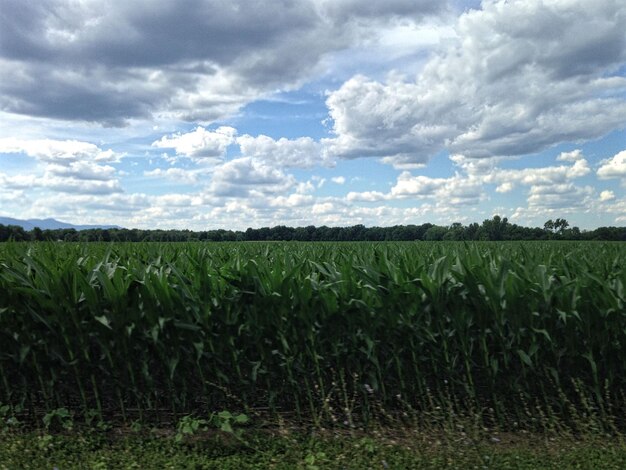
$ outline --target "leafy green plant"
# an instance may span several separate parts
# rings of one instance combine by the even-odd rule
[[[241,436],[241,429],[238,427],[249,423],[250,419],[247,415],[240,413],[235,415],[230,412],[225,410],[211,416],[210,422],[217,427],[220,431],[238,436]]]
[[[111,424],[106,422],[102,417],[101,413],[97,410],[93,409],[89,409],[84,416],[85,423],[89,429],[94,429],[100,431],[106,431],[112,428]]]
[[[183,416],[179,421],[177,425],[177,431],[175,437],[175,441],[181,443],[186,436],[192,436],[199,431],[206,431],[208,428],[209,421],[204,419],[195,418],[192,416]]]
[[[308,470],[319,470],[323,464],[328,463],[328,461],[326,453],[322,451],[318,451],[316,452],[308,452],[304,459],[305,468]]]
[[[21,407],[16,407],[19,409],[14,409],[9,405],[0,403],[0,430],[5,429],[9,429],[18,427],[21,424],[19,420],[13,412],[20,411]]]
[[[67,431],[72,430],[74,426],[73,415],[68,409],[63,407],[55,409],[45,414],[42,420],[46,430],[48,431],[52,430],[56,427],[60,428]]]
[[[177,424],[177,431],[175,437],[175,442],[182,442],[185,437],[192,436],[202,431],[207,431],[210,427],[214,427],[225,433],[229,434],[239,439],[242,439],[242,430],[240,426],[247,424],[250,420],[248,416],[244,414],[234,414],[226,410],[216,413],[214,413],[207,419],[198,418],[190,415],[185,416],[180,419]]]

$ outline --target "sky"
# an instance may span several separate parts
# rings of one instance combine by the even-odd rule
[[[20,218],[53,218],[76,224],[113,224],[129,228],[209,230],[270,226],[440,224],[480,222],[497,214],[521,225],[542,226],[547,219],[564,218],[582,229],[626,224],[626,3],[622,0],[385,0],[174,0],[38,0],[0,0],[0,216]]]

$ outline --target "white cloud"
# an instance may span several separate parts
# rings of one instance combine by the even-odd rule
[[[235,142],[236,129],[228,126],[223,126],[219,127],[213,131],[208,130],[203,127],[199,126],[191,132],[185,133],[179,133],[169,136],[164,136],[159,140],[152,143],[152,146],[158,148],[170,148],[175,150],[175,154],[193,158],[222,158],[225,156],[228,146]]]
[[[163,178],[182,183],[192,185],[199,183],[199,176],[203,175],[205,172],[201,170],[191,170],[175,167],[164,169],[159,168],[143,172],[144,176],[158,178]]]
[[[391,188],[391,195],[395,197],[420,196],[430,196],[434,195],[436,191],[444,187],[449,181],[445,178],[433,178],[420,175],[416,176],[413,176],[407,171],[401,173],[397,180],[396,185]]]
[[[101,165],[86,161],[74,161],[65,165],[53,164],[47,165],[47,172],[52,175],[60,177],[69,177],[81,180],[87,180],[108,181],[114,178],[117,170],[113,167],[108,165]]]
[[[626,4],[613,0],[600,0],[590,3],[574,1],[516,0],[483,2],[481,10],[471,10],[460,17],[457,27],[458,40],[452,41],[429,60],[414,82],[392,76],[384,83],[357,75],[328,95],[327,104],[336,137],[322,141],[330,154],[346,158],[374,156],[391,157],[405,163],[423,163],[443,148],[470,158],[521,155],[534,153],[558,143],[597,138],[615,129],[623,128],[626,115],[626,102],[623,97],[626,80],[618,71],[626,59]],[[561,158],[583,158],[574,152]]]
[[[419,163],[414,161],[415,157],[410,155],[401,156],[387,157],[383,157],[380,162],[393,166],[394,169],[402,171],[408,170],[406,171],[418,170],[422,169],[426,167],[426,163]]]
[[[349,192],[346,196],[346,200],[352,202],[376,202],[385,200],[390,198],[389,196],[381,192],[377,191],[367,191],[365,192]]]
[[[311,210],[312,214],[317,215],[327,214],[331,213],[335,211],[335,207],[332,202],[325,202],[323,203],[317,203],[313,205]]]
[[[620,152],[613,157],[609,159],[603,161],[600,167],[597,171],[598,177],[602,179],[619,178],[626,178],[626,150]]]
[[[7,39],[0,50],[0,108],[15,113],[70,120],[81,120],[121,127],[130,120],[167,116],[176,120],[207,122],[233,114],[248,102],[278,90],[290,89],[316,73],[322,73],[321,63],[328,55],[377,39],[377,30],[388,25],[395,25],[403,14],[406,22],[417,23],[444,10],[447,2],[395,0],[378,5],[366,0],[332,1],[267,2],[188,0],[183,8],[175,1],[143,2],[108,1],[106,5],[95,1],[50,0],[44,4],[10,0],[0,21],[0,30]],[[46,86],[41,86],[41,77],[45,77]]]
[[[501,184],[496,187],[496,192],[501,193],[506,193],[511,191],[515,188],[514,187],[513,183],[509,182],[506,182]]]
[[[211,184],[209,188],[210,193],[216,196],[229,197],[253,197],[257,195],[277,194],[282,193],[296,186],[296,181],[294,177],[268,165],[249,157],[243,157],[225,163],[214,170]]]
[[[618,224],[622,224],[626,223],[626,198],[622,197],[621,199],[615,199],[610,202],[612,203],[604,202],[603,208],[606,212],[614,215],[615,217],[614,221]]]
[[[356,76],[342,85],[340,89],[330,94],[326,101],[336,137],[322,140],[328,155],[352,158],[372,156],[381,157],[389,156],[410,158],[411,163],[425,163],[430,155],[440,148],[442,140],[450,133],[446,126],[427,122],[423,125],[415,125],[420,121],[426,121],[426,115],[430,112],[415,95],[415,85],[398,81],[385,85],[370,81],[365,76]]]
[[[338,177],[333,177],[332,176],[331,181],[336,184],[341,185],[345,184],[346,180],[347,179],[343,176],[336,176]]]
[[[297,194],[305,194],[309,193],[314,192],[316,188],[312,181],[305,181],[307,182],[302,182],[298,183],[296,190]]]
[[[0,153],[22,153],[34,158],[40,163],[35,174],[8,176],[3,177],[10,180],[9,186],[28,188],[32,190],[41,189],[48,189],[58,192],[88,194],[109,194],[123,192],[117,177],[117,170],[104,162],[117,162],[125,155],[109,150],[103,150],[91,143],[72,140],[63,140],[41,139],[28,140],[11,138],[1,138],[0,143]]]
[[[551,186],[544,185],[540,186],[532,186],[529,192],[528,201],[529,207],[549,209],[558,209],[566,212],[570,212],[574,209],[584,208],[590,205],[589,196],[593,195],[593,190],[590,186],[582,187],[578,187],[571,183],[559,184]]]
[[[270,200],[268,204],[271,207],[290,207],[288,208],[307,206],[311,205],[314,201],[314,199],[311,195],[295,194],[291,194],[288,196],[281,196],[275,197]]]
[[[60,192],[69,193],[100,195],[107,195],[122,192],[122,188],[120,184],[117,180],[80,179],[72,177],[58,177],[51,175],[45,175],[34,182],[38,186]]]
[[[82,160],[91,160],[95,162],[117,162],[124,156],[111,150],[103,150],[94,144],[90,143],[73,140],[60,140],[44,139],[28,140],[12,138],[8,138],[0,138],[0,153],[23,153],[29,156],[45,162],[60,164],[68,164]]]
[[[9,175],[4,173],[0,173],[0,188],[4,189],[17,190],[31,189],[35,186],[37,181],[37,177],[33,175]]]
[[[516,183],[530,186],[551,185],[562,183],[585,176],[591,171],[586,160],[576,160],[572,166],[563,165],[559,166],[517,169],[506,169],[494,168],[483,176],[484,182],[498,185],[507,184],[511,185]]]
[[[574,162],[578,160],[584,159],[584,155],[580,149],[576,149],[570,152],[563,152],[557,156],[556,160],[559,161]]]
[[[310,168],[321,165],[328,166],[332,166],[332,162],[321,154],[320,144],[309,137],[302,137],[295,139],[291,139],[281,138],[277,140],[265,135],[261,135],[254,137],[247,134],[237,138],[237,142],[240,147],[242,156],[258,159],[275,165],[282,168]]]
[[[435,193],[437,207],[448,206],[466,206],[477,205],[483,201],[486,197],[483,187],[480,180],[471,177],[467,178],[457,175],[447,180],[445,185],[437,191]]]
[[[600,201],[603,202],[609,201],[615,199],[615,195],[613,191],[607,190],[605,190],[600,193]]]
[[[446,178],[437,178],[421,175],[413,175],[408,171],[402,172],[398,177],[396,183],[387,194],[375,191],[357,192],[347,193],[346,200],[352,202],[367,202],[390,201],[396,199],[428,199],[433,201],[435,210],[442,212],[454,210],[459,207],[477,206],[488,198],[485,185],[496,184],[496,193],[510,193],[517,185],[528,186],[528,204],[537,207],[541,206],[550,208],[571,206],[580,207],[588,203],[588,197],[592,192],[589,187],[580,188],[571,182],[586,175],[591,171],[585,158],[575,159],[571,165],[518,169],[503,169],[497,166],[498,159],[476,160],[459,155],[449,157],[462,172]]]
[[[166,194],[157,196],[152,199],[154,206],[176,207],[180,207],[187,208],[193,206],[197,206],[202,205],[202,198],[196,195],[184,194],[178,194],[174,193],[172,194]]]

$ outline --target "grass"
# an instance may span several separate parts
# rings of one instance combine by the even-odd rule
[[[134,469],[145,468],[174,469],[307,469],[436,469],[441,468],[476,469],[626,469],[626,444],[620,439],[545,437],[523,434],[494,436],[473,441],[461,434],[436,437],[422,432],[379,432],[369,435],[326,433],[314,435],[295,432],[283,433],[256,433],[246,437],[253,447],[219,434],[206,434],[178,444],[170,433],[155,430],[151,433],[118,432],[47,434],[6,432],[0,435],[0,469]]]

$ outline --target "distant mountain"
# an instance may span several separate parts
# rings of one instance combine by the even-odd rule
[[[106,229],[123,228],[115,225],[76,225],[59,221],[53,218],[39,219],[32,219],[24,220],[5,217],[0,217],[0,225],[14,225],[23,227],[25,230],[29,231],[37,227],[43,230],[50,229],[50,230],[59,229],[73,229],[77,230],[96,229]]]

